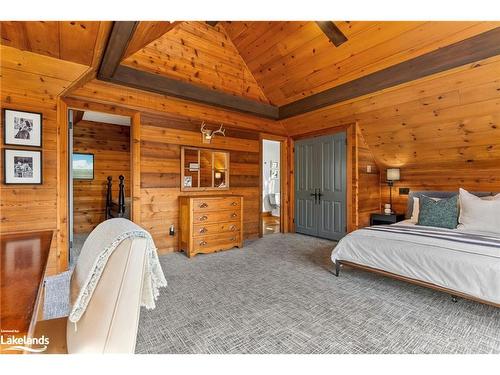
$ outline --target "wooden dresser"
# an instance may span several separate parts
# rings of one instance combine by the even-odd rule
[[[241,248],[243,244],[243,235],[242,231],[243,223],[243,197],[236,195],[197,195],[195,196],[180,196],[180,203],[179,249],[185,251],[187,256],[190,257],[200,253],[210,253],[235,247]]]

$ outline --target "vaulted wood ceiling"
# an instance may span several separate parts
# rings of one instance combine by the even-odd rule
[[[336,48],[315,22],[272,21],[256,22],[219,22],[213,27],[204,22],[181,22],[170,31],[126,59],[124,65],[233,94],[281,106],[320,92],[440,48],[468,38],[499,26],[498,22],[381,22],[368,21],[334,22],[349,40]]]
[[[123,65],[250,100],[281,106],[460,41],[499,27],[500,22],[334,22],[347,38],[346,42],[337,47],[333,45],[315,22],[219,22],[214,26],[201,22],[143,22],[139,23],[123,59]],[[498,128],[500,90],[498,86],[499,69],[498,56],[486,59],[357,98],[352,99],[288,119],[270,123],[283,124],[288,134],[292,135],[357,121],[379,165],[433,163],[499,159],[498,142],[485,136]],[[58,87],[64,89],[87,67],[95,62],[99,41],[106,40],[110,22],[76,22],[1,22],[2,45],[4,66],[20,70],[15,64],[30,64],[57,79],[63,79]],[[69,61],[62,70],[57,68],[56,59]],[[52,57],[50,61],[34,58],[34,53]],[[94,80],[85,87],[102,87]],[[11,51],[10,46],[27,52],[22,54]],[[435,147],[437,136],[444,141]],[[240,115],[246,121],[253,116]],[[7,71],[2,79],[10,79]],[[72,63],[79,63],[71,70]]]
[[[338,47],[333,45],[315,22],[225,22],[223,25],[267,97],[273,104],[281,106],[396,64],[497,27],[500,23],[469,22],[375,22],[356,21],[352,22],[334,22],[349,40]]]
[[[133,68],[158,74],[233,94],[264,102],[268,102],[247,66],[225,31],[222,27],[212,27],[203,22],[181,22],[170,31],[124,60],[122,64]]]

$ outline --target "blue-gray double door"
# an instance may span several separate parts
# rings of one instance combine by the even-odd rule
[[[346,182],[346,133],[342,132],[332,135],[302,140],[295,142],[295,220],[296,232],[334,240],[338,240],[345,235],[347,230],[346,199],[347,195]]]

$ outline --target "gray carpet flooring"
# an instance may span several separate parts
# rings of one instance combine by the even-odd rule
[[[245,248],[188,258],[180,252],[161,256],[160,260],[169,284],[167,288],[162,290],[155,310],[141,309],[136,353],[500,353],[500,309],[464,300],[453,303],[448,295],[398,281],[355,270],[343,269],[339,278],[332,276],[330,256],[334,243],[316,238],[294,234],[274,234],[248,244]],[[58,287],[47,287],[47,294],[53,291],[62,294],[61,276]],[[67,307],[61,305],[53,310],[61,314]],[[47,295],[47,304],[53,298]]]

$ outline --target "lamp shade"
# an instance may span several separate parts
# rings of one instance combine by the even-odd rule
[[[400,169],[398,168],[390,168],[388,169],[387,170],[387,181],[399,181],[400,179]]]

